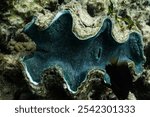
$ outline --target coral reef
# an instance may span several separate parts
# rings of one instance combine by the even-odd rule
[[[0,99],[150,99],[149,94],[150,90],[149,85],[149,67],[150,63],[149,58],[150,44],[149,40],[150,36],[150,4],[149,0],[103,0],[28,0],[24,1],[12,0],[6,0],[1,2],[0,7]],[[39,65],[43,66],[46,62],[50,63],[47,66],[41,67],[42,69],[39,77],[35,77],[41,82],[37,85],[33,84],[27,73],[22,65],[23,64],[27,64],[30,57],[42,60],[43,57],[45,61]],[[73,86],[63,79],[73,79],[76,77],[65,77],[65,75],[69,73],[64,74],[65,68],[69,68],[70,63],[74,68],[79,68],[74,76],[81,73],[83,69],[86,73],[83,76],[77,79],[83,79],[79,82],[75,82],[74,88],[79,90],[75,93],[69,93],[74,91],[67,88]],[[63,66],[53,66],[52,64],[55,59],[51,57],[47,57],[51,54],[61,58],[61,60],[56,59],[57,64],[66,57],[71,60],[78,60],[77,64],[74,62],[71,63],[67,61]],[[106,59],[103,66],[101,62],[107,55],[107,53],[112,51],[115,57],[107,56],[113,60]],[[59,21],[59,23],[65,23],[66,25],[55,27],[55,31],[50,29]],[[78,67],[78,62],[82,66],[82,62],[84,58],[88,67]],[[45,38],[36,37],[32,32],[36,30],[39,35],[44,35]],[[98,66],[98,69],[90,69],[89,65],[91,61],[91,67]],[[72,44],[69,40],[68,36],[74,37]],[[143,55],[143,44],[144,46],[144,51],[146,58],[146,62],[144,63],[145,59]],[[62,35],[60,39],[58,37],[61,35],[54,35],[58,31]],[[68,17],[67,21],[62,21],[62,17]],[[68,29],[68,31],[59,30],[60,27]],[[55,38],[61,41],[61,44],[53,40]],[[60,52],[56,51],[60,47],[64,48]],[[66,56],[60,57],[60,55],[63,51]],[[54,42],[59,44],[57,49],[51,48],[57,46]],[[66,15],[63,10],[70,11]],[[83,57],[78,57],[83,51]],[[110,79],[111,85],[106,84]],[[69,44],[78,46],[73,48]],[[110,51],[105,48],[112,47]],[[75,53],[69,56],[71,51]],[[70,69],[74,73],[76,69]],[[66,40],[67,44],[61,40]],[[52,62],[47,62],[51,58]],[[144,72],[143,69],[142,64],[144,64]],[[127,61],[129,58],[132,62]],[[97,65],[95,61],[99,61]],[[70,31],[69,35],[67,35],[69,30]],[[88,52],[92,53],[85,55]],[[22,64],[19,63],[22,59]],[[143,43],[141,40],[143,36]],[[58,52],[59,56],[55,53]],[[26,27],[25,30],[22,28]],[[75,58],[70,58],[71,56]],[[93,56],[90,60],[89,58]],[[32,77],[33,80],[36,79]]]

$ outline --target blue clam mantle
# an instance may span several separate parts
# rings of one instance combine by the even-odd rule
[[[136,32],[130,33],[127,41],[123,43],[119,43],[115,41],[112,35],[112,21],[108,18],[105,19],[102,26],[99,30],[96,35],[85,40],[81,40],[76,37],[72,31],[72,24],[73,20],[70,11],[65,10],[58,13],[48,28],[40,32],[37,27],[34,23],[36,19],[35,17],[30,23],[25,26],[24,31],[32,40],[36,43],[37,47],[36,51],[32,54],[24,57],[21,62],[24,66],[25,72],[30,81],[35,84],[39,84],[41,81],[41,75],[44,70],[57,66],[59,66],[62,70],[63,75],[69,90],[72,92],[76,92],[78,88],[81,84],[86,78],[89,71],[93,69],[97,69],[104,72],[103,78],[106,83],[110,83],[110,78],[105,69],[106,66],[114,61],[117,64],[124,62],[134,62],[135,65],[134,70],[136,74],[142,72],[143,68],[142,66],[145,61],[143,50],[142,39],[140,34]]]

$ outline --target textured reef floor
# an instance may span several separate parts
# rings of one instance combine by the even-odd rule
[[[0,85],[0,99],[80,99],[97,99],[102,100],[131,99],[135,100],[146,99],[150,99],[150,17],[150,1],[148,0],[97,0],[26,0],[26,2],[15,0],[5,0],[0,5]]]

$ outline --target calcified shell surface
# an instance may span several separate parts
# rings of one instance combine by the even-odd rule
[[[38,26],[35,25],[36,17],[29,23],[25,26],[24,31],[32,40],[36,43],[37,47],[36,51],[32,54],[24,57],[21,61],[25,71],[25,73],[29,79],[30,82],[36,85],[42,82],[42,75],[45,70],[51,68],[55,68],[59,70],[61,75],[66,83],[68,88],[72,92],[76,92],[82,84],[82,82],[86,81],[87,76],[91,71],[95,70],[101,71],[103,78],[106,83],[110,84],[110,78],[105,69],[107,65],[112,64],[120,64],[125,63],[130,64],[130,63],[134,66],[133,69],[136,74],[141,73],[143,69],[142,65],[145,61],[143,50],[142,39],[141,35],[137,32],[133,32],[129,33],[128,39],[122,43],[118,43],[112,34],[112,30],[113,24],[110,18],[104,18],[102,24],[99,24],[99,28],[96,34],[86,36],[86,38],[76,34],[73,30],[75,24],[73,14],[70,10],[63,10],[58,12],[47,28],[41,31],[38,30]],[[118,34],[119,36],[119,31]]]

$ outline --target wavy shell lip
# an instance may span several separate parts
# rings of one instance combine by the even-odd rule
[[[66,10],[67,9],[70,13],[73,19],[72,27],[72,31],[77,38],[81,40],[85,40],[89,38],[94,36],[99,31],[101,27],[100,25],[102,25],[102,20],[104,19],[103,17],[99,17],[95,18],[90,17],[86,10],[82,8],[81,4],[78,4],[80,3],[73,1],[75,2],[72,2],[62,7],[63,10]],[[106,15],[107,14],[103,15],[106,16]]]
[[[36,19],[35,17],[30,23],[25,26],[24,31],[37,45],[37,49],[33,55],[27,56],[21,60],[21,62],[24,68],[25,72],[31,83],[38,85],[41,81],[40,77],[42,73],[42,71],[57,64],[59,66],[63,69],[64,76],[64,80],[67,84],[68,88],[72,93],[76,93],[79,86],[83,84],[81,83],[86,80],[86,75],[88,71],[96,67],[105,73],[104,80],[106,83],[110,83],[110,79],[108,75],[105,70],[106,65],[111,64],[111,59],[116,59],[118,63],[126,61],[127,62],[133,61],[136,64],[134,69],[136,73],[141,72],[143,68],[142,66],[145,61],[143,52],[142,39],[140,34],[136,32],[132,32],[124,43],[119,43],[115,41],[112,36],[112,22],[110,18],[103,19],[103,23],[100,23],[98,31],[92,35],[84,36],[82,37],[75,33],[73,29],[74,23],[73,25],[74,20],[72,16],[73,14],[68,10],[63,10],[57,14],[50,24],[49,27],[41,31],[37,31],[37,27],[34,23]],[[133,49],[138,50],[134,52]],[[65,39],[59,39],[63,37]]]

